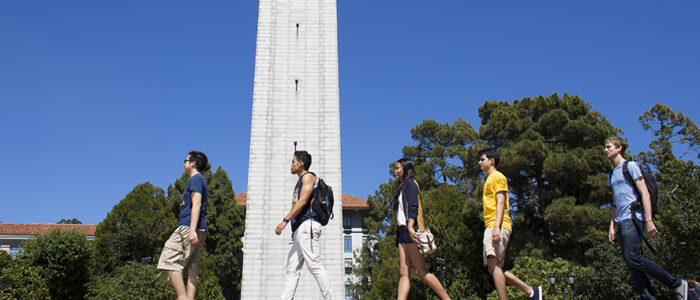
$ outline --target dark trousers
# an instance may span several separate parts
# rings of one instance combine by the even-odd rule
[[[618,223],[616,230],[616,236],[621,246],[623,258],[631,275],[635,288],[641,299],[655,299],[655,293],[647,276],[648,274],[670,288],[675,288],[681,284],[681,278],[672,276],[671,274],[641,254],[641,237],[632,219],[628,219]],[[645,230],[644,222],[641,222],[642,226],[641,230]]]

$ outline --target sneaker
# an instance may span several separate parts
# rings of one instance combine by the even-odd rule
[[[676,294],[677,292],[678,299],[683,300],[687,300],[688,298],[688,294],[687,296],[688,290],[688,284],[686,280],[682,280],[681,284],[675,289]]]
[[[533,291],[533,295],[528,299],[535,300],[542,300],[542,290],[541,286],[534,286],[535,287],[532,287]]]

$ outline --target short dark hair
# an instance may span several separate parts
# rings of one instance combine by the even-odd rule
[[[208,164],[208,159],[206,155],[202,152],[200,151],[190,151],[189,154],[189,159],[190,161],[195,163],[195,167],[200,173],[204,172],[210,168]]]
[[[487,159],[494,159],[494,167],[497,167],[500,161],[500,154],[498,153],[497,148],[488,148],[480,150],[478,153],[479,158],[483,155],[485,155]]]
[[[295,151],[294,156],[297,160],[303,164],[305,170],[308,171],[310,167],[312,162],[312,158],[310,154],[306,151]]]
[[[685,278],[688,279],[689,279],[697,282],[698,280],[698,275],[694,274],[690,274]]]
[[[604,141],[604,145],[610,143],[617,147],[621,148],[621,150],[620,154],[624,153],[628,147],[627,141],[617,136],[611,136]]]

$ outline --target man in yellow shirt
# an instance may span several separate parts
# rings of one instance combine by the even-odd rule
[[[479,168],[485,172],[486,179],[483,191],[483,204],[485,227],[483,242],[483,259],[494,281],[498,296],[502,300],[507,299],[506,292],[506,283],[516,287],[529,295],[529,299],[542,300],[542,288],[538,286],[532,287],[526,284],[511,273],[502,271],[505,259],[505,253],[512,229],[509,211],[507,178],[495,168],[500,160],[500,155],[494,147],[479,151]]]

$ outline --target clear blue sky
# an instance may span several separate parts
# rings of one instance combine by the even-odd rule
[[[0,0],[0,144],[2,194],[0,222],[54,223],[63,218],[76,218],[95,225],[137,184],[148,181],[164,189],[182,174],[182,161],[190,149],[206,151],[214,167],[222,166],[231,178],[235,192],[246,192],[258,1],[42,1]],[[479,127],[477,108],[487,100],[511,100],[555,93],[578,94],[631,139],[632,153],[646,149],[652,134],[643,131],[636,118],[658,101],[697,120],[700,97],[700,2],[696,0],[670,1],[450,1],[338,0],[338,18],[343,192],[364,198],[389,178],[388,164],[401,156],[401,146],[411,143],[410,129],[426,118],[445,123],[460,117]]]

